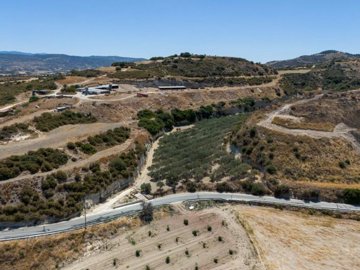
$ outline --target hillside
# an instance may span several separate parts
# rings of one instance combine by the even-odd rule
[[[0,74],[10,75],[13,74],[37,74],[61,72],[66,72],[75,69],[84,69],[95,68],[103,66],[107,66],[114,62],[120,61],[125,62],[132,62],[144,59],[126,57],[112,56],[88,56],[84,57],[80,56],[73,56],[62,54],[36,54],[17,52],[8,52],[4,51],[0,53]]]
[[[360,59],[346,59],[348,60],[336,61],[332,61],[328,64],[324,64],[320,67],[311,69],[308,73],[292,73],[284,74],[283,78],[280,81],[280,85],[286,94],[301,93],[305,91],[310,91],[319,89],[329,91],[344,91],[359,88],[360,86]]]
[[[273,61],[266,63],[268,65],[274,68],[279,69],[293,68],[310,67],[323,64],[328,63],[334,60],[346,60],[354,58],[360,58],[360,54],[352,54],[344,52],[333,50],[329,50],[310,55],[305,55],[292,59],[287,60]]]
[[[221,85],[233,85],[260,84],[271,81],[270,76],[278,74],[273,68],[246,60],[241,58],[208,56],[202,55],[193,55],[189,53],[181,53],[183,54],[166,57],[154,57],[152,60],[124,66],[122,63],[114,63],[113,65],[117,66],[117,72],[111,76],[124,80],[160,80],[159,84],[163,83],[167,85],[172,82],[165,81],[171,79],[181,81],[181,84],[195,84],[199,87],[206,85],[218,86]]]

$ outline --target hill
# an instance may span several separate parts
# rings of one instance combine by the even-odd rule
[[[122,63],[113,63],[117,68],[117,72],[111,76],[124,80],[144,80],[161,85],[162,83],[167,85],[176,83],[175,80],[190,87],[216,86],[233,85],[260,84],[271,81],[270,76],[277,74],[276,70],[268,66],[252,62],[245,59],[232,57],[225,57],[198,55],[187,53],[182,53],[179,55],[175,55],[167,57],[155,57],[150,60],[134,64],[125,65]]]
[[[9,51],[0,51],[0,74],[10,75],[15,74],[42,74],[62,72],[66,72],[75,69],[86,69],[97,68],[103,66],[107,66],[114,62],[130,62],[139,61],[145,59],[136,58],[113,56],[74,56],[62,54],[35,54]]]
[[[360,54],[352,54],[344,52],[333,50],[328,50],[322,52],[310,55],[305,55],[292,59],[287,60],[273,61],[266,63],[268,65],[274,68],[281,69],[290,68],[311,67],[315,65],[319,65],[330,62],[336,60],[345,60],[355,58],[360,58]]]
[[[319,90],[334,91],[343,91],[360,88],[360,58],[352,58],[336,61],[332,61],[326,64],[322,64],[321,66],[313,68],[308,73],[294,73],[285,74],[280,81],[280,85],[286,94],[302,93],[305,91]]]

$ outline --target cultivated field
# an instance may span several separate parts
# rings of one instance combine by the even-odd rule
[[[305,212],[282,210],[265,207],[209,203],[208,202],[179,204],[156,211],[152,223],[143,225],[137,218],[123,218],[109,223],[88,228],[86,233],[82,230],[70,233],[34,239],[0,243],[0,249],[4,251],[0,255],[0,268],[5,270],[36,269],[140,269],[237,269],[255,269],[285,270],[302,269],[306,270],[359,269],[360,260],[357,255],[360,251],[360,222],[352,220],[341,219]],[[196,208],[189,211],[189,206]]]

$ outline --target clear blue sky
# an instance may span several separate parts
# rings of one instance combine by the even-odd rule
[[[0,50],[15,50],[29,52],[64,53],[74,55],[112,55],[142,57],[165,55],[186,51],[214,55],[237,56],[246,58],[250,60],[263,62],[276,59],[284,59],[317,52],[328,49],[334,49],[360,54],[360,1],[356,0],[202,0],[0,0]]]

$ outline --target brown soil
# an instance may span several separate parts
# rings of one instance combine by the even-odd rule
[[[107,249],[91,253],[90,252],[79,260],[64,269],[108,269],[114,266],[114,258],[116,262],[115,269],[145,269],[146,265],[153,269],[193,269],[197,264],[200,269],[262,269],[244,229],[231,219],[227,214],[220,210],[214,209],[191,213],[187,211],[181,214],[164,218],[149,225],[143,227],[135,231],[129,232],[120,236],[110,240],[107,244]],[[186,226],[183,223],[183,219],[188,219],[190,225]],[[141,250],[139,258],[135,256],[136,250]],[[165,260],[168,255],[170,259],[170,263],[166,264]],[[226,220],[226,226],[221,225],[223,220]],[[234,251],[233,255],[228,254],[230,249]],[[197,231],[198,235],[194,236],[192,231]],[[207,230],[207,225],[211,226],[211,231]],[[222,237],[222,241],[217,240],[220,235]],[[219,259],[217,263],[213,262],[215,258]],[[148,234],[150,230],[152,234],[150,238]],[[160,243],[162,248],[157,248]],[[190,255],[186,255],[186,249]],[[175,241],[178,236],[178,242]]]
[[[268,270],[279,269],[284,270],[288,269],[317,270],[341,270],[360,269],[360,259],[358,255],[360,252],[360,222],[323,216],[313,216],[296,212],[283,211],[270,208],[266,208],[243,206],[236,206],[235,210],[241,220],[248,225],[248,231],[255,243]]]

